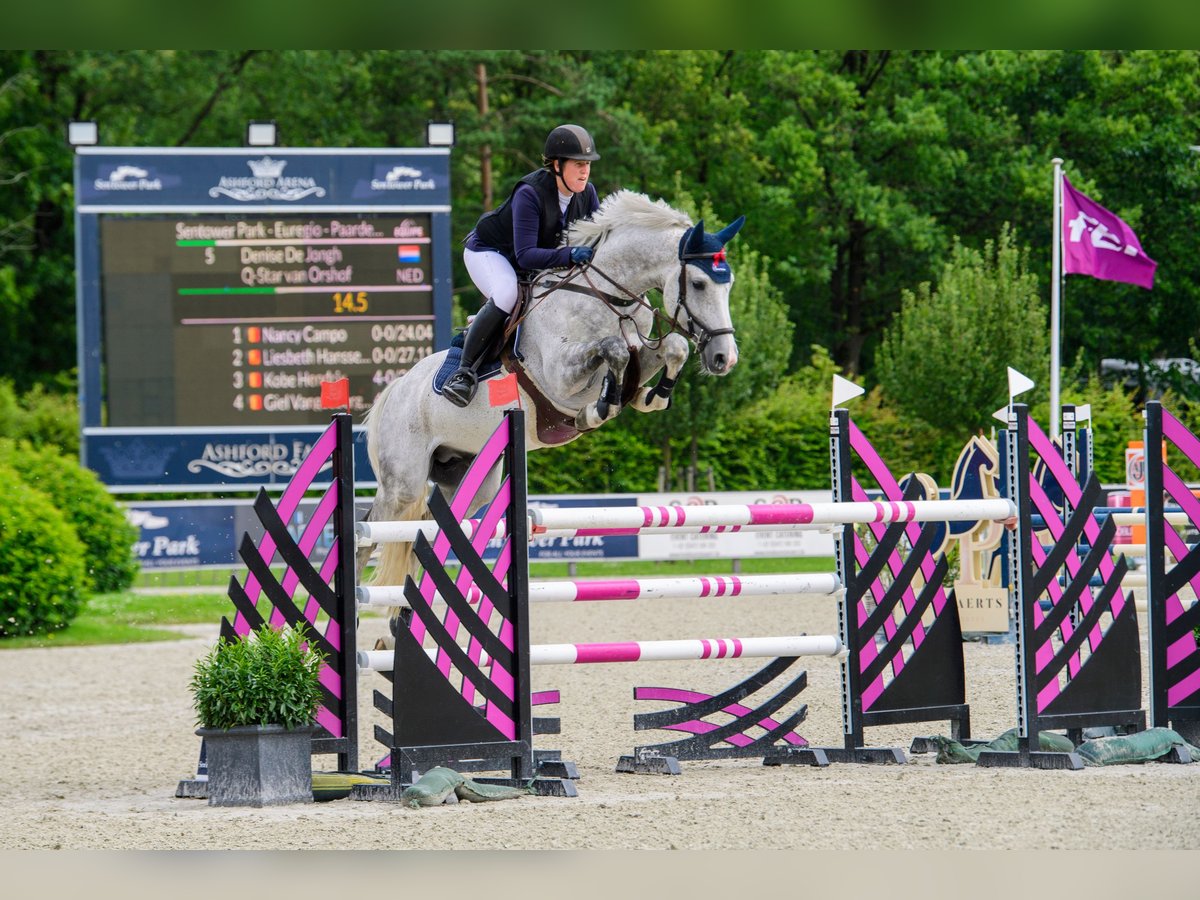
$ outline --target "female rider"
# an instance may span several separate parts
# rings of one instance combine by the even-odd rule
[[[519,180],[502,206],[483,215],[465,241],[464,262],[473,282],[487,300],[466,331],[459,369],[450,375],[441,392],[456,406],[466,407],[475,396],[478,380],[475,370],[486,350],[490,347],[515,306],[518,296],[518,271],[529,271],[589,262],[594,252],[590,246],[558,246],[562,233],[573,221],[592,215],[599,206],[597,191],[589,182],[591,162],[600,158],[589,133],[579,125],[565,124],[552,129],[545,143],[542,167]]]

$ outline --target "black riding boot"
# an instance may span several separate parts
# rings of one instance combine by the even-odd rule
[[[456,406],[465,407],[473,400],[479,381],[475,370],[486,350],[490,347],[507,320],[509,314],[498,307],[489,299],[473,319],[465,335],[460,366],[447,380],[442,390],[443,396]]]

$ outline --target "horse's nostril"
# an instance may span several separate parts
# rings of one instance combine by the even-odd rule
[[[726,355],[719,353],[714,355],[713,360],[713,367],[716,372],[723,372],[726,368]]]

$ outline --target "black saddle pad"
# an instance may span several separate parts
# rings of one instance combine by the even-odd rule
[[[442,394],[443,388],[450,375],[459,368],[462,352],[464,332],[459,331],[453,338],[447,354],[433,381],[433,388],[436,394]],[[483,382],[498,374],[501,370],[501,364],[498,358],[492,358],[480,364],[477,369],[477,375],[479,382]]]

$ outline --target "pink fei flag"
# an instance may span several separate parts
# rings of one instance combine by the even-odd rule
[[[1146,255],[1132,229],[1121,219],[1073,188],[1064,174],[1062,203],[1064,259],[1064,273],[1089,275],[1099,279],[1129,283],[1148,289],[1152,288],[1157,263]]]

